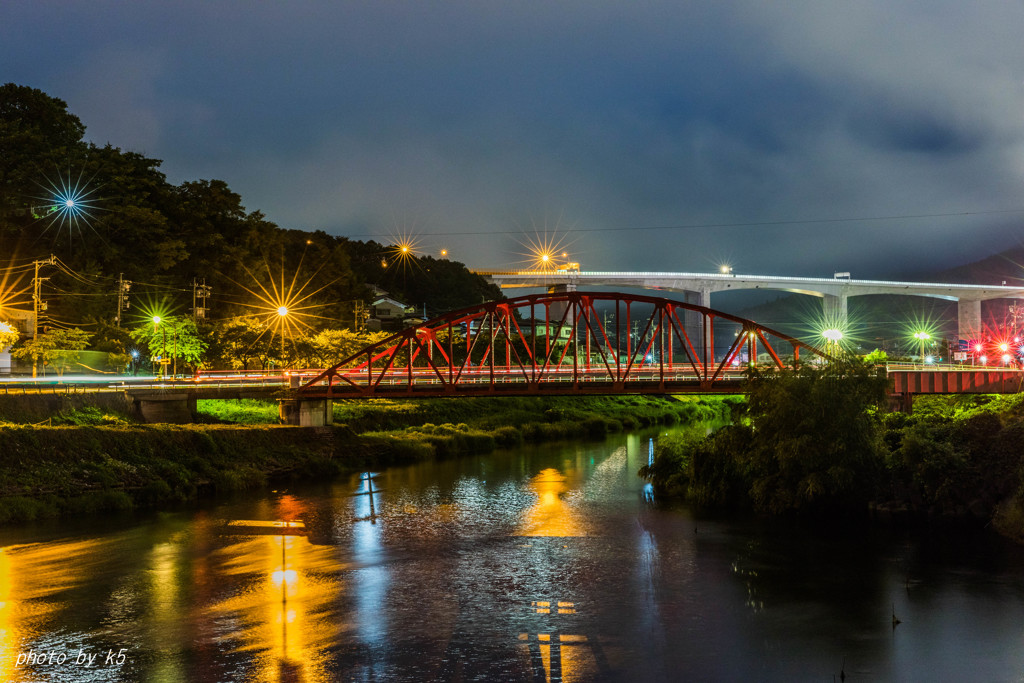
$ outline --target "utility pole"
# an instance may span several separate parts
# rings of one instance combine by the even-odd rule
[[[122,317],[122,312],[129,310],[130,304],[128,295],[132,282],[123,278],[123,273],[120,273],[118,281],[117,310],[115,319],[116,325],[119,329]]]
[[[354,302],[354,309],[353,311],[355,332],[359,332],[362,328],[363,323],[367,319],[368,315],[365,304],[361,299]]]
[[[40,267],[48,265],[55,265],[56,261],[55,256],[51,254],[48,259],[34,261],[33,293],[32,297],[33,303],[33,340],[38,339],[39,323],[39,313],[47,310],[47,304],[41,300],[41,286],[42,282],[50,278],[40,278],[39,273]]]
[[[212,287],[205,285],[205,278],[200,282],[194,278],[193,283],[193,304],[192,309],[194,317],[196,320],[205,319],[208,308],[205,301],[211,296]]]

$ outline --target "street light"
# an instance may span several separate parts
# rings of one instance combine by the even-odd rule
[[[285,363],[285,336],[284,332],[285,328],[285,319],[289,312],[286,306],[282,305],[277,308],[277,313],[279,316],[279,326],[281,338],[281,360],[283,366]]]
[[[920,354],[922,365],[922,369],[924,368],[925,358],[924,354],[925,346],[926,342],[931,339],[931,335],[927,332],[924,331],[914,332],[914,338],[920,341]]]
[[[162,347],[160,359],[160,369],[161,379],[163,379],[165,375],[165,371],[166,339],[166,327],[159,327],[162,320],[160,316],[156,315],[151,318],[154,324],[154,333],[159,328],[162,334]]]
[[[830,328],[822,331],[821,336],[826,340],[825,344],[826,350],[831,353],[835,353],[839,351],[840,347],[840,343],[843,338],[843,332],[836,328]]]

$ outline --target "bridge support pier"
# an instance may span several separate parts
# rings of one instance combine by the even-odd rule
[[[570,306],[567,302],[557,302],[550,305],[550,313],[552,324],[557,324],[566,313],[566,309]],[[548,287],[548,294],[563,294],[577,291],[577,287],[573,282],[566,284],[561,284]],[[565,321],[566,325],[571,325],[575,322],[571,310]]]
[[[709,364],[714,364],[714,350],[710,344],[710,339],[704,335],[704,315],[696,311],[686,311],[684,315],[684,323],[686,332],[698,353],[703,353],[705,357],[694,359],[699,363],[704,363],[706,358]],[[711,291],[709,287],[704,287],[698,291],[684,291],[684,301],[689,304],[699,305],[706,308],[710,308]]]
[[[144,396],[128,396],[131,401],[133,413],[147,423],[161,423],[184,424],[192,422],[197,410],[197,400],[195,394],[185,393],[169,393],[165,394],[148,394]]]
[[[827,325],[834,325],[844,329],[848,319],[848,298],[846,294],[835,295],[825,294],[823,297],[823,314]]]
[[[333,402],[327,399],[279,399],[279,421],[284,424],[308,427],[324,426],[333,424]]]
[[[981,338],[981,301],[960,299],[957,304],[958,312],[958,334],[959,338],[968,340]]]

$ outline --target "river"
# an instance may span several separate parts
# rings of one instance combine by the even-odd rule
[[[98,518],[0,531],[0,680],[51,681],[839,681],[1024,681],[1024,550],[987,533],[867,528],[825,530],[787,522],[696,516],[685,507],[658,504],[635,472],[650,456],[651,434],[637,433],[599,442],[546,445],[486,456],[401,467],[204,507],[128,520]],[[291,522],[290,528],[260,526],[267,522]]]

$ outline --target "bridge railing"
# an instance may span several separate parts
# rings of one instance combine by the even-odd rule
[[[699,306],[657,297],[631,296],[615,293],[569,292],[519,297],[465,308],[408,328],[337,363],[306,383],[298,393],[309,396],[392,394],[402,386],[408,393],[445,395],[514,388],[521,393],[542,393],[555,385],[561,390],[588,392],[600,387],[615,391],[684,389],[714,391],[716,386],[737,382],[738,368],[762,358],[777,368],[797,361],[801,350],[824,356],[814,347],[748,320]]]

